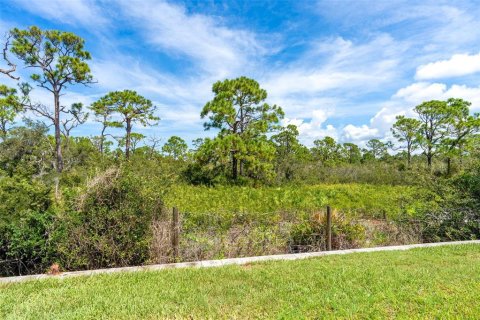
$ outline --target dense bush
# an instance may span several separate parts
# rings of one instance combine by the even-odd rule
[[[0,235],[0,275],[7,275],[43,272],[55,257],[55,217],[50,196],[50,189],[40,182],[35,180],[29,181],[24,179],[0,177]]]
[[[480,239],[480,166],[479,166],[449,181],[437,184],[435,188],[443,200],[441,206],[436,210],[426,210],[423,220],[425,225],[424,230],[424,238],[428,241],[440,241],[463,240]]]
[[[478,211],[471,208],[465,208],[458,207],[454,208],[445,208],[432,214],[427,214],[424,219],[424,226],[423,233],[424,239],[428,242],[468,240],[480,239],[480,215]]]
[[[144,263],[149,259],[149,249],[151,238],[151,224],[155,214],[159,212],[162,204],[161,198],[154,197],[151,191],[155,189],[150,187],[151,182],[140,175],[133,174],[126,168],[112,168],[95,176],[78,195],[74,200],[75,206],[63,220],[67,235],[59,245],[62,267],[69,269],[85,269],[136,265]]]
[[[53,153],[49,144],[49,139],[46,133],[48,129],[45,125],[30,123],[29,127],[21,127],[12,129],[9,136],[0,143],[0,168],[2,175],[30,178],[32,176],[41,177],[50,173],[53,168]]]

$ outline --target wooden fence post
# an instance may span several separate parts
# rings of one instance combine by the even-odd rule
[[[326,231],[326,249],[327,251],[331,251],[332,249],[332,223],[331,210],[330,206],[327,206],[327,212]]]
[[[172,239],[171,237],[172,242],[173,256],[174,261],[177,261],[179,249],[179,235],[180,231],[179,220],[179,214],[178,209],[177,207],[173,207],[172,222]]]

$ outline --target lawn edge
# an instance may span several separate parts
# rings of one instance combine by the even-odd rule
[[[213,267],[218,267],[232,265],[242,265],[256,262],[286,260],[296,260],[335,255],[339,255],[355,253],[362,253],[388,251],[402,251],[417,248],[424,248],[453,245],[472,244],[480,244],[480,240],[470,240],[466,241],[442,242],[391,246],[367,248],[338,250],[302,253],[247,257],[223,259],[219,260],[208,260],[189,262],[150,265],[102,269],[66,272],[56,275],[43,274],[8,277],[0,277],[0,284],[20,282],[35,280],[50,279],[59,279],[82,276],[90,276],[99,274],[103,274],[125,272],[152,271],[170,269],[174,269],[192,267],[198,268]]]

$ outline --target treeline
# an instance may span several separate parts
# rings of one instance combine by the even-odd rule
[[[427,165],[430,170],[434,160],[439,159],[446,162],[445,175],[451,175],[452,161],[468,158],[478,148],[479,114],[470,114],[470,102],[453,98],[446,101],[427,101],[415,107],[416,118],[398,116],[391,130],[396,140],[387,142],[376,139],[368,140],[365,149],[351,143],[339,144],[330,137],[314,141],[314,147],[308,149],[299,142],[297,128],[293,125],[279,126],[284,114],[282,107],[266,103],[267,93],[255,80],[244,77],[216,82],[213,87],[214,98],[205,104],[200,114],[205,120],[205,129],[218,129],[216,138],[198,139],[192,142],[195,149],[189,151],[186,142],[179,137],[172,136],[162,148],[162,153],[175,159],[188,159],[190,163],[185,176],[190,182],[212,184],[217,182],[247,180],[270,182],[274,180],[293,180],[300,163],[320,163],[327,168],[341,163],[356,164],[375,160],[404,159],[407,167],[411,167],[412,157],[420,153],[425,159]],[[45,124],[54,128],[55,170],[60,174],[64,169],[64,144],[69,141],[72,129],[82,125],[91,114],[100,125],[99,135],[88,138],[101,154],[121,156],[128,160],[132,151],[150,149],[155,153],[158,141],[146,142],[146,137],[134,131],[136,125],[149,126],[157,124],[156,108],[151,101],[132,90],[110,92],[86,108],[80,102],[65,107],[60,100],[68,86],[79,84],[85,85],[95,83],[88,64],[91,56],[84,48],[84,40],[72,33],[56,31],[44,31],[34,26],[26,30],[12,29],[8,35],[4,53],[5,60],[10,68],[1,72],[13,79],[21,81],[15,74],[16,66],[9,57],[12,56],[32,71],[30,82],[19,82],[18,90],[1,84],[0,89],[1,102],[0,127],[2,141],[8,138],[10,126],[19,113],[30,112],[43,119]],[[52,94],[52,108],[40,102],[32,101],[30,94],[34,85]],[[109,128],[123,128],[126,133],[121,136],[113,136]],[[111,149],[116,139],[118,148]],[[124,148],[122,155],[119,146]]]
[[[373,139],[362,146],[351,143],[340,143],[329,137],[317,140],[310,149],[300,143],[298,129],[293,125],[281,126],[284,113],[281,106],[267,104],[267,93],[255,80],[244,77],[219,81],[213,84],[214,99],[205,103],[200,115],[205,121],[205,129],[218,132],[214,138],[195,139],[190,146],[181,137],[172,136],[164,143],[154,137],[146,137],[135,131],[140,126],[155,126],[160,120],[152,101],[132,90],[109,92],[87,107],[78,102],[66,107],[61,98],[73,85],[96,85],[88,64],[91,57],[84,47],[84,40],[72,33],[31,28],[25,30],[13,29],[8,34],[3,53],[6,67],[0,73],[19,83],[17,87],[0,84],[0,275],[42,272],[54,262],[59,262],[62,268],[70,270],[131,265],[151,262],[155,226],[161,221],[164,199],[172,184],[221,185],[280,186],[284,184],[357,183],[412,185],[423,188],[426,201],[437,205],[420,209],[415,214],[425,218],[430,229],[429,240],[469,239],[479,237],[480,179],[480,160],[479,115],[470,113],[470,103],[461,99],[425,102],[414,108],[415,117],[398,116],[392,128],[393,141]],[[83,126],[89,117],[99,123],[97,135],[88,137],[71,135],[73,129]],[[45,90],[51,97],[51,104],[32,100],[32,90]],[[32,72],[28,81],[19,77],[16,70],[24,67]],[[268,234],[268,230],[262,226],[254,233],[258,238]],[[21,116],[23,124],[14,125]],[[125,134],[115,135],[123,129]]]

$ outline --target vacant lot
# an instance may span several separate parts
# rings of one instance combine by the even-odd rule
[[[480,294],[480,245],[473,244],[420,249],[398,252],[361,253],[296,261],[272,262],[242,266],[202,269],[182,269],[154,272],[127,273],[0,285],[0,319],[84,319],[229,318],[386,318],[476,318],[480,313],[478,298]]]
[[[182,212],[205,213],[225,213],[240,212],[248,214],[280,212],[308,212],[321,210],[327,205],[353,216],[380,217],[385,213],[390,217],[395,217],[401,214],[415,215],[427,207],[431,209],[437,205],[434,198],[429,192],[424,189],[408,186],[397,186],[358,184],[351,183],[349,184],[324,184],[303,186],[261,187],[216,187],[192,186],[184,185],[173,187],[166,196],[165,202],[167,206],[178,206]]]

